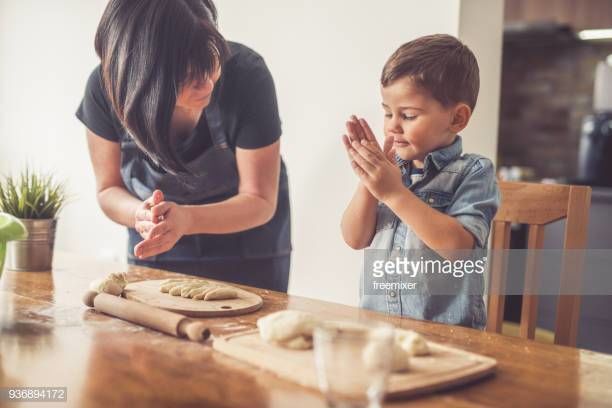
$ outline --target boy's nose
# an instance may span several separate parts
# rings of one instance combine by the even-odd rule
[[[402,129],[400,120],[393,118],[388,122],[388,129],[390,132],[397,133],[403,133],[403,129]]]

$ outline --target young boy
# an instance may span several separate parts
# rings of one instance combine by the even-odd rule
[[[462,154],[462,139],[458,134],[467,126],[476,104],[479,88],[479,68],[474,54],[457,39],[448,35],[430,35],[406,43],[393,53],[384,66],[381,78],[382,105],[385,113],[384,127],[385,135],[384,147],[381,148],[366,121],[352,116],[347,125],[347,133],[343,139],[353,169],[360,180],[358,188],[344,213],[341,225],[344,241],[354,249],[368,248],[390,251],[432,250],[443,258],[452,258],[457,251],[486,248],[491,223],[499,204],[499,195],[492,161],[476,154]],[[363,308],[409,317],[483,329],[486,323],[486,313],[482,296],[484,283],[483,274],[467,274],[459,280],[455,276],[445,275],[442,279],[457,279],[450,286],[457,289],[452,293],[436,294],[431,285],[439,276],[423,274],[415,278],[419,286],[416,290],[390,289],[375,294],[362,283],[360,304]],[[401,276],[389,275],[386,282],[398,282]],[[372,274],[365,267],[364,274]]]

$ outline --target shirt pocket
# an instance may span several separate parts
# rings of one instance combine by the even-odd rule
[[[450,205],[454,194],[448,192],[433,190],[427,190],[423,191],[418,191],[414,193],[424,202],[431,207],[441,212],[446,213],[446,211]]]

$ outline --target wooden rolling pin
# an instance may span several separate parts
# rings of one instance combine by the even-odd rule
[[[98,293],[94,291],[87,291],[82,300],[86,305],[106,314],[178,337],[186,337],[191,340],[199,342],[205,340],[210,336],[210,332],[203,322],[194,320],[180,314],[160,309],[141,303],[105,293]]]

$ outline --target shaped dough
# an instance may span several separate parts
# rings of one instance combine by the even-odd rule
[[[178,285],[176,284],[181,284],[185,283],[186,279],[169,279],[165,281],[160,285],[160,291],[164,293],[168,293],[170,289],[176,286]]]
[[[206,284],[198,286],[197,286],[193,288],[187,293],[186,297],[191,298],[192,298],[206,288],[210,287],[210,285]]]
[[[197,285],[194,280],[190,282],[176,283],[177,284],[173,287],[169,289],[168,293],[173,296],[181,296],[184,290],[195,287]]]
[[[238,298],[238,291],[230,286],[213,284],[206,280],[200,279],[186,278],[188,279],[170,279],[166,280],[160,284],[160,292],[175,296],[179,296],[196,300],[221,300]]]
[[[180,296],[181,291],[184,285],[186,284],[177,284],[177,285],[169,289],[168,294],[172,295],[173,296]]]
[[[199,288],[203,286],[201,283],[195,283],[191,284],[187,284],[183,286],[180,293],[181,297],[189,297],[188,294],[194,289],[195,289]]]
[[[219,300],[234,299],[238,297],[238,294],[236,290],[230,287],[226,286],[221,286],[207,292],[204,296],[204,301],[213,300]]]
[[[200,292],[199,292],[193,296],[193,299],[196,300],[204,300],[205,297],[208,292],[215,290],[218,286],[214,285],[209,285],[211,286],[203,288]]]
[[[174,288],[179,287],[183,287],[186,285],[204,285],[209,284],[209,282],[201,279],[187,278],[168,279],[160,284],[160,291],[163,293],[168,293]],[[178,289],[173,292],[176,293]]]

